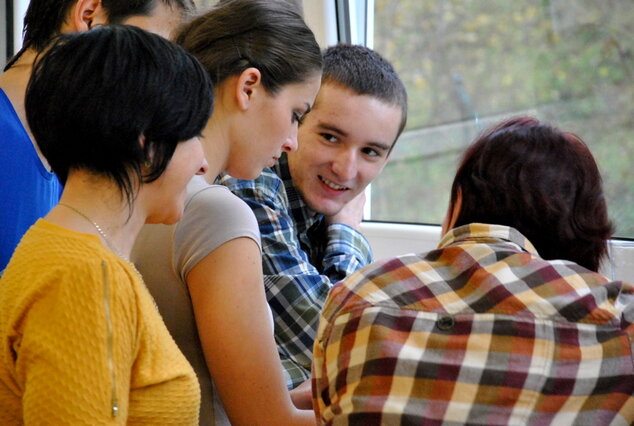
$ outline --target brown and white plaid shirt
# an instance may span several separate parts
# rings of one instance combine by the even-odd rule
[[[319,420],[327,424],[444,424],[630,425],[634,420],[634,366],[633,362],[634,312],[634,286],[623,282],[613,282],[570,261],[541,259],[530,242],[515,229],[498,225],[472,224],[453,229],[442,240],[438,249],[422,255],[405,255],[369,265],[335,286],[330,293],[322,314],[314,350],[313,379],[314,404]]]

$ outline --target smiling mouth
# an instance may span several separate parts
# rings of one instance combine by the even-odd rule
[[[322,176],[318,176],[319,180],[323,183],[330,188],[334,190],[341,191],[349,190],[350,188],[343,186],[339,185],[324,178]]]

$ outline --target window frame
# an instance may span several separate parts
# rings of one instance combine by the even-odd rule
[[[13,53],[13,16],[12,9],[13,3],[11,0],[0,2],[0,16],[4,16],[5,18],[0,24],[0,64],[3,68],[9,58]]]

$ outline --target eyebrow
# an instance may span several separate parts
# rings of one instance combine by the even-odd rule
[[[380,150],[387,151],[391,150],[391,146],[383,143],[377,142],[370,142],[369,145]]]
[[[334,126],[326,124],[322,122],[318,122],[318,126],[320,129],[329,131],[337,134],[344,137],[348,137],[348,133]]]
[[[337,134],[343,137],[348,137],[348,133],[334,126],[326,124],[319,122],[318,127],[323,130],[329,131]],[[373,142],[368,143],[369,146],[381,150],[388,151],[391,149],[392,145],[379,142]]]

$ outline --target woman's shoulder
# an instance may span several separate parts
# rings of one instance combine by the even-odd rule
[[[75,231],[40,218],[25,234],[15,251],[9,266],[22,270],[27,269],[58,270],[63,267],[72,271],[75,267],[90,267],[96,265],[100,256],[108,252],[96,236]],[[32,261],[37,258],[37,262]]]
[[[220,185],[207,185],[196,190],[189,199],[183,216],[176,226],[174,234],[174,256],[176,260],[177,269],[182,277],[204,257],[228,241],[243,237],[250,238],[260,246],[260,236],[258,224],[254,214],[250,207],[242,200],[225,187]]]
[[[252,238],[259,243],[259,229],[254,213],[244,200],[234,194],[224,186],[207,184],[206,186],[199,186],[191,195],[187,203],[183,217],[177,225],[175,235],[175,246],[203,245],[209,249],[214,248],[231,239],[243,236]]]
[[[197,185],[194,190],[190,195],[185,207],[185,215],[194,215],[203,213],[210,223],[214,218],[226,220],[241,220],[254,216],[247,203],[242,199],[233,193],[225,186],[216,184],[206,184],[205,186]],[[210,218],[208,214],[213,214],[214,216]]]
[[[59,299],[56,303],[65,303],[72,305],[79,303],[84,307],[101,304],[104,285],[108,283],[111,291],[116,295],[130,297],[133,301],[136,288],[133,266],[104,247],[96,236],[81,233],[70,230],[41,219],[24,236],[2,278],[2,285],[6,292],[6,296],[29,303],[44,299]]]

